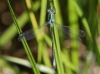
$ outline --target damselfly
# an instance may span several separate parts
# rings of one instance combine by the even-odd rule
[[[56,67],[56,63],[54,49],[54,45],[55,41],[54,34],[54,25],[56,25],[60,30],[61,32],[62,30],[65,35],[69,35],[70,33],[69,27],[67,26],[61,26],[58,24],[54,22],[54,15],[56,11],[54,10],[56,9],[49,9],[47,10],[48,14],[48,22],[46,23],[45,24],[43,27],[39,27],[41,28],[34,30],[37,31],[45,26],[49,24],[50,25],[50,29],[52,38],[52,56],[53,58],[52,59],[53,69],[57,68]],[[34,33],[33,29],[31,29],[27,31],[22,33],[21,35],[20,33],[18,40],[21,41],[23,37],[27,40],[29,40],[35,37],[35,33]],[[78,32],[78,31],[74,29],[73,31],[75,31],[77,33],[79,33],[79,37],[84,37],[85,33],[81,30]],[[37,32],[40,33],[40,32],[41,31]]]

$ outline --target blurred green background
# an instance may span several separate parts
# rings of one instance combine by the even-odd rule
[[[100,0],[54,0],[54,4],[56,11],[55,18],[55,22],[64,26],[69,26],[69,27],[71,34],[68,35],[63,37],[62,34],[64,32],[60,31],[56,32],[56,34],[59,34],[57,39],[58,47],[60,50],[60,56],[63,66],[64,74],[100,74],[100,29],[100,4]],[[33,74],[30,64],[29,64],[27,55],[22,44],[18,39],[18,33],[13,21],[13,19],[8,7],[6,0],[0,0],[0,74]],[[16,15],[17,21],[19,26],[22,30],[23,32],[33,28],[34,30],[39,26],[45,25],[43,24],[48,21],[47,15],[48,1],[49,0],[10,0],[10,3],[15,15]],[[28,44],[33,55],[34,59],[38,66],[39,71],[43,74],[59,74],[58,68],[55,70],[52,69],[52,58],[51,35],[49,27],[50,26],[46,26],[42,31],[37,33],[40,34],[44,31],[43,35],[39,35],[34,38],[34,39],[27,41]],[[77,33],[80,30],[84,31],[85,35],[84,37],[80,38],[76,37],[78,36]],[[30,3],[31,1],[31,7],[30,5],[29,1]]]

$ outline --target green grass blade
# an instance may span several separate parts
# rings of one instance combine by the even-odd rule
[[[8,56],[1,56],[0,58],[1,58],[6,61],[18,64],[28,68],[31,68],[31,65],[29,61],[24,59],[14,57]],[[53,74],[55,74],[55,71],[52,69],[48,67],[41,64],[36,64],[38,68],[41,72]]]
[[[48,51],[48,49],[45,43],[43,46],[43,50],[42,51],[44,52],[42,52],[44,63],[45,65],[51,68],[52,68],[52,66],[51,62],[49,58]]]
[[[0,36],[0,47],[2,47],[8,42],[12,39],[13,39],[16,34],[17,34],[17,30],[15,26],[15,23],[14,23],[2,34],[4,35]],[[26,23],[28,22],[28,16],[26,12],[24,12],[17,20],[19,24],[20,27],[22,28],[25,24]]]
[[[54,49],[56,60],[58,72],[58,74],[64,74],[63,61],[62,60],[61,53],[60,46],[58,42],[59,42],[57,38],[59,37],[57,37],[56,36],[58,36],[57,29],[55,31],[55,44],[54,48],[55,47]]]
[[[12,16],[13,18],[13,20],[17,29],[18,33],[21,34],[22,32],[21,28],[18,26],[17,20],[11,7],[9,0],[7,0],[8,5]]]
[[[81,9],[75,1],[71,0],[71,1],[75,7],[76,10],[80,18],[81,16],[82,20],[81,20],[86,31],[86,34],[91,41],[92,41],[92,37],[89,27],[88,23],[85,17],[83,17],[83,13]]]
[[[70,28],[70,32],[71,46],[71,58],[72,62],[76,69],[76,73],[78,70],[79,65],[79,61],[78,48],[78,44],[79,46],[78,41],[79,43],[78,38],[78,33],[77,34],[74,30],[73,32],[73,28],[78,32],[79,32],[78,24],[79,26],[78,21],[78,16],[75,9],[74,5],[72,4],[70,0],[68,0],[68,13],[69,17],[68,15]]]
[[[89,17],[91,20],[89,21],[90,23],[88,24],[88,23],[85,17],[83,17],[83,13],[82,11],[78,5],[75,1],[71,1],[74,5],[76,9],[79,16],[82,17],[82,23],[83,23],[83,25],[86,31],[86,36],[89,41],[87,41],[88,46],[89,50],[93,50],[94,47],[96,50],[94,50],[96,54],[96,56],[99,56],[99,52],[98,51],[99,51],[99,48],[97,47],[97,43],[96,43],[95,37],[96,37],[96,33],[97,31],[96,30],[97,30],[97,25],[96,25],[96,12],[95,12],[95,8],[94,7],[92,8],[90,7],[91,10],[93,10],[93,8],[94,8],[94,11],[92,12],[92,11],[90,11],[90,14],[89,15],[91,14],[91,18]],[[90,32],[89,24],[91,24],[91,26],[90,27],[93,26],[92,29],[93,32]],[[100,66],[99,57],[97,57],[98,63]],[[93,6],[93,4],[90,5],[90,6]],[[95,2],[92,1],[95,4]],[[93,22],[91,23],[91,22]],[[92,13],[91,12],[92,12]],[[95,12],[95,13],[94,13]],[[95,15],[94,14],[95,14]],[[95,31],[94,30],[95,30]],[[92,37],[93,36],[93,37]]]
[[[32,10],[32,2],[34,1],[30,0],[24,0],[24,4],[27,10],[28,15],[31,23],[34,30],[34,32],[36,36],[36,40],[38,41],[41,40],[42,36],[41,38],[41,35],[37,35],[37,31],[35,31],[36,28],[38,28],[38,25],[35,15]]]
[[[39,26],[43,26],[45,22],[46,16],[46,10],[47,4],[47,0],[41,0],[41,6],[40,15],[40,19]],[[43,41],[39,41],[41,42],[38,42],[38,58],[37,59],[38,63],[41,63],[42,62],[42,58],[46,58],[43,56],[44,51],[43,53],[44,49],[43,50],[45,43]],[[45,62],[47,61],[43,60],[44,64],[45,64]],[[41,49],[42,47],[42,51]],[[44,33],[44,35],[45,35],[45,34]],[[44,37],[44,36],[43,35],[43,37]],[[42,40],[42,39],[41,38],[41,40]]]
[[[41,5],[40,18],[40,25],[42,26],[45,22],[46,17],[46,13],[47,9],[46,11],[47,5],[47,0],[41,0]]]
[[[62,18],[61,11],[59,3],[59,0],[54,0],[54,2],[56,10],[55,20],[58,24],[62,25],[60,24],[63,24],[63,19]]]
[[[35,74],[40,74],[39,70],[38,70],[33,57],[28,45],[24,37],[22,39],[22,43],[25,49],[27,55],[29,59],[32,66],[32,70],[33,70]],[[13,11],[10,4],[9,0],[7,0],[8,6],[10,10],[12,16],[17,29],[19,34],[23,33],[22,32],[19,26],[18,25],[17,20]]]
[[[55,23],[54,26],[54,35],[55,39],[54,37],[55,41],[54,39],[55,44],[54,45],[54,49],[56,61],[58,74],[65,74],[64,71],[63,62],[61,56],[61,52],[59,39],[59,35],[57,30],[55,26]],[[56,20],[55,21],[60,24],[62,24],[62,22],[60,10],[59,4],[58,0],[54,0],[54,4],[53,1],[53,0],[50,2],[48,0],[48,3],[50,3],[50,8],[55,8],[56,9],[56,15],[54,16]],[[54,6],[55,4],[55,7]]]
[[[0,48],[1,48],[8,42],[12,39],[13,39],[16,34],[17,34],[17,30],[15,26],[15,23],[11,24],[11,26],[3,33],[4,34],[0,36]],[[21,14],[21,15],[17,20],[18,23],[21,28],[23,28],[23,27],[29,20],[29,18],[26,12],[26,11],[22,13],[24,14]],[[33,9],[31,9],[35,12],[39,9],[40,5],[40,2],[38,1],[34,3],[33,4]],[[8,36],[8,34],[9,34],[9,35]]]
[[[34,14],[30,9],[32,9],[32,0],[25,0],[25,3],[27,10],[28,13],[33,27],[34,29],[38,27],[38,24],[36,18]],[[36,35],[36,37],[38,44],[38,62],[40,63],[42,60],[42,56],[44,58],[43,55],[43,50],[40,49],[45,47],[43,47],[44,43],[42,41],[42,37],[43,39],[42,35],[38,36],[36,32],[34,31]],[[44,1],[40,3],[42,3],[41,5],[41,9],[40,16],[41,14],[40,19],[40,25],[44,25],[46,16],[46,5],[47,1],[46,0],[42,0]],[[44,60],[44,64],[47,60],[46,61]],[[51,67],[50,64],[49,62],[49,66]],[[49,59],[48,61],[50,61]],[[46,65],[47,65],[47,64],[46,63]]]
[[[44,38],[47,43],[50,47],[52,47],[52,43],[50,38],[45,34],[44,33]]]
[[[62,59],[66,68],[72,69],[71,70],[76,71],[76,69],[75,66],[69,61],[68,57],[67,58],[65,52],[62,52]],[[68,53],[68,52],[67,52]],[[68,55],[67,55],[68,56]]]
[[[97,59],[97,62],[100,67],[100,61],[99,57],[100,55],[98,47],[97,48],[96,38],[97,34],[96,36],[97,32],[98,24],[97,24],[96,11],[95,9],[97,5],[96,3],[97,2],[93,0],[89,0],[89,12],[88,21],[90,26],[91,34],[92,32],[93,45],[93,49],[94,47],[93,51],[96,55]]]
[[[54,48],[55,46],[54,50],[57,64],[57,68],[58,74],[65,74],[64,70],[63,63],[61,55],[61,51],[60,47],[59,36],[58,31],[55,25],[54,26],[54,32],[55,40],[55,44]],[[59,2],[58,0],[54,0],[55,10],[56,8],[55,20],[57,23],[62,24],[62,18],[61,14],[60,10],[61,12]]]

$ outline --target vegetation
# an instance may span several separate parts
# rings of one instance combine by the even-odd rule
[[[11,16],[13,20],[12,24],[6,27],[4,31],[2,25],[0,25],[1,30],[0,31],[0,49],[1,53],[0,64],[0,73],[3,74],[3,69],[5,72],[9,69],[14,72],[11,73],[14,74],[45,74],[43,73],[52,74],[89,74],[93,73],[95,74],[99,74],[100,64],[100,43],[100,35],[99,37],[100,32],[99,28],[100,28],[99,24],[100,22],[99,14],[100,6],[100,0],[72,0],[22,0],[18,1],[8,0],[4,1],[2,0],[1,3],[3,3],[7,4],[6,9],[1,12],[0,12],[2,16],[4,12],[10,12]],[[26,31],[28,30],[31,29],[30,31],[32,32],[35,37],[27,42],[27,38],[22,35]],[[49,9],[54,9],[57,11],[52,15],[51,16],[51,20],[52,18],[54,22],[50,21],[52,22],[48,24],[48,17],[49,13],[46,11]],[[56,63],[56,67],[54,70],[52,67],[52,61],[53,57],[55,57]],[[14,4],[12,3],[16,3],[15,4],[19,3],[19,5],[14,8]],[[53,29],[51,30],[50,24],[54,25]],[[6,47],[9,43],[7,42],[11,42],[10,47]],[[20,41],[18,41],[18,36],[22,36],[21,37]],[[52,55],[52,49],[54,49],[54,55]],[[27,67],[22,69],[21,69],[20,65],[21,66]],[[25,70],[28,68],[29,70],[32,69],[32,71]],[[27,58],[29,61],[23,59]],[[20,5],[22,5],[21,7],[17,7]],[[31,37],[33,35],[31,35],[27,37]],[[20,14],[17,18],[18,13]],[[3,25],[5,25],[2,20]],[[5,67],[6,68],[8,69],[6,71]],[[53,35],[52,37],[52,33],[54,33]],[[24,9],[23,10],[23,11],[20,10]]]

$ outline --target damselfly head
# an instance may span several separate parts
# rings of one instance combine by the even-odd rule
[[[54,9],[47,9],[47,12],[51,14],[57,13],[56,12],[56,10]]]

